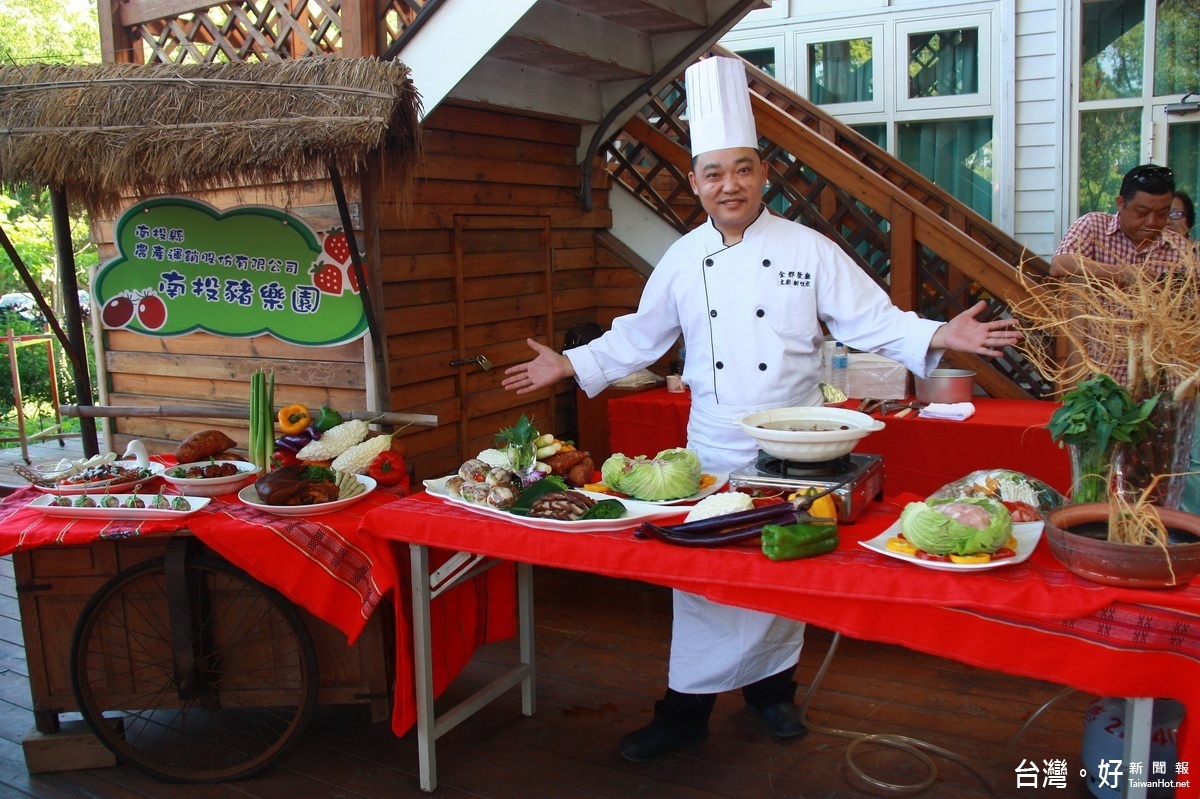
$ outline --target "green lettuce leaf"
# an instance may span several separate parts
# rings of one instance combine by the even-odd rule
[[[602,478],[609,488],[636,499],[651,500],[668,500],[690,496],[698,491],[701,477],[701,465],[699,457],[693,452],[684,448],[672,448],[660,452],[652,458],[641,456],[630,458],[620,453],[614,454],[601,465]]]
[[[1010,514],[1000,502],[987,497],[960,497],[955,498],[909,503],[903,510],[900,519],[901,531],[906,539],[916,547],[932,554],[945,555],[951,554],[966,555],[994,552],[1006,543],[1012,532],[1012,522]],[[989,516],[987,527],[981,529],[960,523],[943,513],[938,508],[952,502],[981,506]]]

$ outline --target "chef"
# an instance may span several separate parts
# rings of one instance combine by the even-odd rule
[[[693,158],[689,181],[709,219],[670,247],[649,277],[636,312],[616,319],[610,331],[594,341],[561,354],[530,338],[536,359],[507,369],[504,388],[527,394],[571,375],[591,398],[612,382],[657,361],[683,334],[687,355],[683,377],[692,393],[687,445],[699,454],[705,471],[731,471],[750,463],[757,455],[756,444],[733,421],[752,411],[823,403],[818,385],[823,321],[837,339],[858,349],[887,355],[922,377],[937,365],[945,348],[995,357],[1020,339],[1010,320],[979,322],[983,302],[945,324],[894,308],[885,293],[835,243],[806,227],[772,215],[761,202],[767,171],[760,157],[744,67],[741,59],[707,58],[687,69],[685,77]],[[759,612],[712,603],[699,595],[673,591],[673,622],[667,691],[648,726],[623,736],[620,752],[627,759],[639,762],[707,738],[707,721],[719,692],[741,688],[745,699],[778,738],[794,738],[806,732],[794,701],[796,685],[792,678],[803,642],[804,624]]]

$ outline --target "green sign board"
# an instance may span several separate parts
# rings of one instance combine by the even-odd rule
[[[350,250],[345,234],[338,229],[318,234],[304,221],[277,208],[244,206],[222,211],[197,200],[180,197],[161,197],[140,202],[125,211],[115,225],[114,240],[119,254],[101,266],[92,286],[103,327],[165,337],[203,331],[225,336],[246,337],[267,334],[292,343],[315,346],[335,345],[359,338],[368,330],[357,280],[350,266]]]

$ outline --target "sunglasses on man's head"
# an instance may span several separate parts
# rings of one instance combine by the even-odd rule
[[[1173,180],[1174,176],[1173,171],[1167,167],[1160,167],[1156,166],[1142,169],[1131,176],[1131,179],[1143,184],[1153,181],[1168,180]]]

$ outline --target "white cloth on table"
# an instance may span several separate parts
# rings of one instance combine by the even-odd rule
[[[920,409],[919,416],[932,419],[962,421],[967,419],[975,413],[975,406],[970,402],[962,402],[958,403],[932,403]]]

